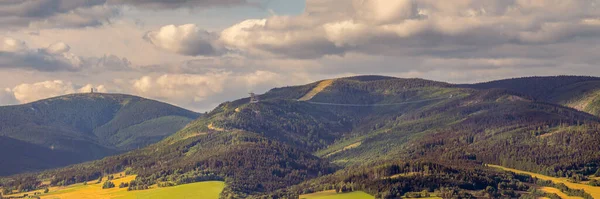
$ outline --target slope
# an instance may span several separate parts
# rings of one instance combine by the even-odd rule
[[[598,116],[600,116],[600,78],[596,77],[578,76],[555,76],[553,77],[529,77],[500,80],[482,83],[458,85],[462,87],[481,89],[502,88],[512,90],[532,97],[537,100],[563,105]]]
[[[94,93],[96,94],[78,94],[62,96],[22,105],[0,107],[0,136],[19,142],[14,144],[26,144],[40,153],[36,154],[26,150],[0,150],[0,156],[5,157],[13,156],[30,158],[7,158],[3,161],[13,164],[10,168],[0,167],[0,175],[14,174],[14,173],[52,168],[101,158],[106,156],[141,147],[154,143],[184,127],[190,121],[196,118],[199,114],[159,102],[129,95],[105,94]]]

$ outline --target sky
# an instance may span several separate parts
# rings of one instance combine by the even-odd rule
[[[88,92],[92,88],[100,92],[132,94],[162,101],[200,112],[209,111],[220,103],[247,96],[248,92],[262,93],[272,88],[310,83],[323,79],[366,74],[383,75],[407,78],[421,78],[456,83],[472,83],[512,77],[562,75],[579,75],[600,76],[600,0],[283,0],[0,0],[0,105],[15,105],[66,94]]]

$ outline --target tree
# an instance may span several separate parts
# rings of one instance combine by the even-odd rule
[[[107,189],[114,188],[115,186],[115,184],[114,183],[110,181],[106,181],[103,185],[102,187],[103,189]]]
[[[45,188],[44,193],[48,193],[49,191],[49,189],[47,188]]]

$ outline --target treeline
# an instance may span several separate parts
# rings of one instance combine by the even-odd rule
[[[150,186],[155,184],[159,187],[168,187],[186,184],[198,182],[209,181],[224,181],[224,178],[210,172],[199,170],[198,169],[184,173],[184,170],[178,169],[172,172],[166,171],[155,173],[149,176],[139,177],[129,183],[128,190],[142,190],[146,189]]]
[[[600,80],[600,78],[596,77],[588,76],[553,76],[549,77],[527,77],[507,79],[468,85],[460,85],[458,86],[465,87],[481,89],[502,88],[513,90],[525,94],[529,95],[533,97],[542,99],[547,98],[558,88],[576,84],[581,82],[592,81],[596,81]]]
[[[435,192],[444,198],[474,198],[478,197],[497,198],[516,198],[521,196],[520,192],[529,190],[529,183],[534,182],[532,177],[504,172],[498,172],[476,165],[468,163],[461,164],[470,166],[446,166],[438,163],[424,162],[399,162],[381,162],[370,165],[345,169],[334,174],[321,177],[268,195],[258,196],[253,198],[293,198],[303,194],[318,192],[328,190],[335,190],[340,192],[363,191],[379,198],[399,198],[409,193],[420,192]]]

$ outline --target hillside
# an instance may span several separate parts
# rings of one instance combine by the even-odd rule
[[[0,167],[0,175],[6,175],[29,171],[37,171],[96,159],[149,145],[157,142],[181,129],[192,120],[198,117],[197,113],[163,103],[134,96],[111,94],[78,94],[62,96],[22,105],[0,107],[0,140],[6,144],[1,145],[0,155],[4,158]]]
[[[458,85],[464,87],[480,89],[484,89],[499,88],[511,90],[530,96],[537,100],[563,105],[598,116],[600,116],[600,78],[596,77],[574,76],[557,76],[553,77],[527,77],[493,81],[482,83],[466,85]]]
[[[35,184],[42,180],[50,180],[53,185],[74,184],[127,169],[139,177],[133,182],[139,190],[154,184],[177,185],[220,178],[228,184],[221,196],[227,198],[263,198],[289,196],[341,188],[368,193],[380,197],[398,197],[411,192],[427,191],[442,193],[449,197],[516,197],[534,193],[529,190],[539,182],[529,177],[499,172],[481,165],[493,164],[577,180],[584,180],[600,168],[600,133],[600,119],[596,116],[571,108],[538,99],[552,95],[546,90],[527,94],[508,88],[480,88],[419,79],[406,79],[378,76],[359,76],[312,83],[306,85],[274,89],[260,96],[261,102],[251,104],[247,98],[221,104],[212,111],[192,122],[180,131],[157,143],[142,149],[96,161],[44,172],[34,176],[28,175],[14,176],[4,182],[4,187],[18,187],[24,184]],[[25,182],[18,179],[30,179]]]

